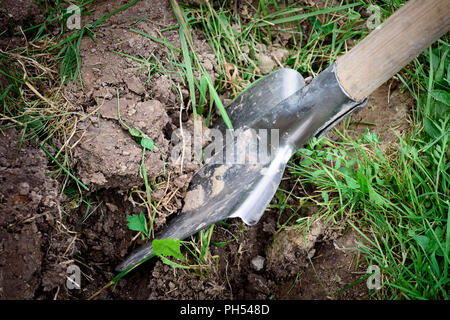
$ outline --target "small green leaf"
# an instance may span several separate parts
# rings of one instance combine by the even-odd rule
[[[298,153],[305,156],[309,156],[313,154],[313,151],[303,148],[302,148],[298,150]]]
[[[450,93],[446,91],[442,90],[434,90],[431,92],[431,96],[438,101],[439,101],[447,105],[448,106],[450,106]]]
[[[341,174],[345,176],[349,176],[351,177],[355,176],[354,171],[352,168],[345,166],[347,167],[342,167],[337,170],[341,173]]]
[[[156,239],[152,241],[153,250],[154,254],[161,257],[173,257],[182,261],[186,260],[184,256],[182,255],[180,250],[181,242],[179,239],[162,239],[160,240]]]
[[[337,158],[335,162],[334,168],[337,169],[339,169],[341,166],[342,165],[341,158]]]
[[[131,230],[141,232],[145,234],[146,235],[148,235],[148,231],[146,219],[144,214],[141,211],[140,215],[127,215],[126,219],[128,220],[127,227]]]
[[[356,163],[356,159],[354,158],[351,159],[347,162],[345,166],[346,168],[350,168]]]
[[[314,171],[310,174],[314,177],[318,177],[326,172],[324,171],[326,170],[316,170]]]
[[[447,60],[447,58],[446,58],[449,51],[449,49],[447,49],[442,55],[440,59],[440,62],[435,75],[435,81],[438,82],[438,83],[443,81],[444,75],[445,70],[447,66],[446,64]]]
[[[337,29],[335,23],[331,24],[329,24],[325,26],[322,27],[322,30],[323,34],[327,35],[333,31],[335,29]]]
[[[143,147],[151,151],[153,151],[154,147],[154,141],[150,138],[142,138],[140,143],[142,147]]]
[[[359,13],[352,9],[351,10],[350,8],[348,13],[349,13],[348,17],[353,20],[358,20],[362,17],[361,16]]]
[[[438,68],[440,59],[438,50],[434,49],[435,50],[431,50],[431,56],[428,56],[428,58],[430,61],[433,67],[434,72],[436,72]],[[429,51],[426,52],[429,53]]]
[[[280,190],[279,190],[275,193],[275,197],[277,198],[279,204],[285,203],[286,199],[286,196],[284,192]]]

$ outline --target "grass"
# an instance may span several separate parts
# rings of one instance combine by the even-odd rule
[[[0,129],[4,130],[15,127],[22,131],[22,140],[34,140],[50,158],[57,167],[54,172],[57,177],[63,174],[74,181],[80,190],[87,190],[86,186],[70,172],[71,163],[67,152],[68,147],[67,142],[75,134],[77,119],[81,119],[79,111],[64,99],[60,92],[61,88],[58,82],[58,73],[54,71],[58,63],[50,49],[51,39],[43,42],[37,42],[32,46],[19,48],[6,52],[0,51],[0,62],[1,68],[0,73],[8,79],[7,85],[3,87],[0,96]],[[55,147],[54,141],[62,141],[60,148]]]
[[[200,88],[200,97],[205,97],[205,86],[209,89],[211,99],[215,104],[224,122],[228,128],[232,130],[233,128],[232,124],[228,116],[224,106],[209,75],[200,61],[195,49],[193,41],[191,37],[190,25],[186,22],[187,18],[185,13],[176,0],[170,0],[174,13],[178,21],[180,26],[179,30],[181,47],[183,52],[184,62],[191,100],[194,116],[195,118],[197,113],[196,107],[195,90],[195,86]],[[194,62],[201,74],[201,86],[197,83],[193,76],[191,60]],[[210,118],[210,113],[207,117]]]
[[[188,21],[197,21],[196,26],[201,25],[201,29],[206,36],[216,56],[221,76],[218,85],[219,91],[231,90],[233,98],[261,76],[255,56],[259,50],[257,43],[272,45],[274,32],[283,32],[292,36],[291,50],[295,48],[287,62],[287,66],[305,73],[315,74],[326,63],[333,62],[337,55],[341,53],[345,47],[345,42],[349,39],[360,35],[362,31],[354,29],[360,15],[349,16],[349,12],[358,5],[358,1],[340,6],[319,10],[315,8],[300,6],[296,3],[292,4],[280,5],[275,1],[259,1],[260,10],[256,11],[254,15],[246,18],[237,19],[231,14],[229,5],[225,1],[218,10],[214,9],[208,4],[190,11],[187,15]],[[313,31],[306,35],[301,26],[305,22],[311,22]],[[267,7],[278,8],[274,13],[268,13]],[[329,56],[329,60],[322,59],[325,51]],[[301,11],[307,11],[307,13],[298,13]],[[339,23],[345,24],[341,27]],[[322,18],[322,22],[317,17]]]
[[[95,29],[99,27],[108,19],[114,15],[119,13],[138,3],[139,0],[132,0],[109,13],[105,14],[98,19],[91,23],[85,24],[79,29],[50,48],[52,50],[62,47],[58,53],[58,56],[63,57],[60,68],[60,75],[62,83],[65,83],[69,80],[75,81],[78,78],[82,87],[83,87],[82,79],[80,74],[81,66],[81,62],[80,49],[83,36],[87,35],[95,42]],[[79,6],[83,7],[92,2],[91,0]]]

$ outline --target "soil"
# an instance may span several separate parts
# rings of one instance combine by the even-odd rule
[[[7,37],[4,36],[0,37],[0,49],[5,50],[16,47],[19,45],[24,43],[24,38],[20,35],[21,31],[27,27],[43,22],[45,19],[42,11],[37,4],[36,1],[30,0],[1,0],[0,17],[0,30],[7,33]]]
[[[384,84],[370,95],[366,106],[353,114],[351,120],[351,125],[349,128],[349,134],[355,137],[363,133],[367,130],[378,133],[380,140],[380,146],[382,150],[386,150],[388,146],[396,145],[398,141],[397,135],[401,136],[408,130],[410,121],[408,112],[414,107],[414,99],[399,88],[400,81],[394,78]]]
[[[170,215],[180,210],[185,202],[199,197],[196,193],[186,193],[192,175],[199,168],[198,164],[177,164],[167,161],[173,151],[172,134],[182,127],[189,133],[193,131],[193,120],[185,108],[181,110],[180,105],[188,106],[189,91],[172,70],[156,75],[141,64],[114,51],[145,59],[153,54],[161,64],[158,68],[173,70],[164,46],[129,30],[130,26],[161,39],[160,29],[177,24],[169,2],[164,0],[143,0],[136,5],[108,19],[103,27],[96,30],[95,42],[85,36],[81,45],[81,72],[83,83],[68,83],[63,90],[64,95],[72,104],[82,107],[84,113],[77,125],[77,132],[69,141],[75,174],[91,190],[81,202],[60,194],[61,184],[53,178],[44,153],[31,142],[19,142],[21,133],[11,130],[1,133],[0,142],[0,299],[88,299],[115,276],[114,268],[129,253],[144,241],[126,227],[128,214],[154,213],[142,204],[145,194],[141,177],[142,147],[130,134],[126,126],[139,129],[155,142],[155,150],[146,150],[144,162],[151,188],[150,197],[158,207],[154,225],[155,231],[161,230]],[[366,266],[356,249],[362,239],[344,226],[327,225],[312,218],[316,208],[302,208],[301,217],[308,217],[310,228],[280,227],[290,218],[269,208],[257,226],[247,227],[238,219],[227,220],[225,225],[217,224],[212,237],[211,253],[207,260],[207,266],[200,270],[173,269],[160,261],[150,260],[119,281],[116,287],[102,291],[96,299],[367,299],[367,289],[363,281],[340,293],[336,292],[365,275]],[[390,127],[405,131],[404,123],[411,100],[390,81],[371,96],[367,107],[355,114],[350,129],[361,133],[367,122],[375,122],[370,128],[379,132],[385,145],[393,141]],[[213,80],[217,77],[215,57],[201,33],[193,32],[193,40],[201,61]],[[262,73],[269,72],[287,56],[281,47],[270,48],[260,45],[260,60],[266,63]],[[83,23],[88,23],[124,4],[121,0],[96,1],[93,15],[83,16]],[[81,290],[69,290],[66,286],[66,267],[72,264],[78,265],[82,270]],[[175,46],[180,48],[178,31],[170,30],[162,34]],[[282,188],[300,193],[300,189],[285,179]],[[116,97],[119,92],[120,122]]]
[[[2,132],[0,136],[0,279],[0,299],[35,299],[37,291],[49,289],[56,280],[59,284],[64,281],[64,264],[73,253],[70,243],[73,239],[71,234],[61,231],[62,226],[60,217],[58,192],[60,188],[59,183],[48,175],[47,159],[43,151],[31,142],[20,142],[21,136],[13,129]]]

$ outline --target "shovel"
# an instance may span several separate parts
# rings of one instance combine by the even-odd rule
[[[227,110],[235,131],[229,131],[220,119],[216,125],[217,131],[226,137],[216,140],[205,148],[205,164],[193,177],[185,198],[185,204],[181,212],[169,222],[167,227],[156,235],[156,239],[184,239],[215,223],[228,218],[239,217],[250,227],[258,222],[277,190],[287,163],[293,154],[312,137],[320,137],[351,113],[365,104],[370,94],[450,29],[450,0],[411,0],[373,31],[355,47],[322,72],[307,85],[299,73],[291,69],[281,69],[258,81],[236,98]],[[123,271],[137,265],[154,252],[150,241],[133,252],[120,264],[116,267],[116,271]],[[221,147],[216,141],[226,141]]]

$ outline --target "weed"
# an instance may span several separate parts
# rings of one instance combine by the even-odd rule
[[[152,210],[152,203],[150,194],[151,188],[148,179],[145,162],[146,150],[153,151],[155,147],[154,141],[138,128],[133,128],[127,125],[122,119],[120,113],[120,104],[119,91],[120,90],[116,89],[117,101],[118,113],[118,117],[119,121],[128,131],[136,140],[142,147],[142,158],[139,172],[144,181],[146,196],[145,206],[147,207],[148,215],[150,222],[150,228],[147,227],[147,223],[145,217],[142,216],[142,214],[138,216],[131,216],[132,224],[129,220],[128,227],[132,230],[139,231],[148,238],[153,231],[153,224],[155,217],[156,213],[156,209]],[[140,221],[140,224],[136,223]]]
[[[138,215],[128,215],[127,218],[127,222],[128,220],[127,226],[130,230],[137,231],[141,233],[142,233],[142,237],[144,240],[144,236],[148,238],[150,234],[148,226],[147,221],[144,214],[142,212]]]
[[[180,250],[181,246],[181,241],[178,239],[164,239],[160,240],[156,239],[152,241],[152,243],[154,254],[160,258],[166,264],[175,268],[188,269],[190,267],[173,261],[168,259],[168,257],[172,257],[182,262],[186,262],[186,258],[183,255]]]
[[[0,73],[10,81],[4,83],[7,87],[1,87],[3,91],[0,95],[0,130],[16,127],[22,131],[23,140],[34,140],[41,148],[57,167],[54,175],[66,174],[76,182],[80,189],[89,190],[86,186],[71,173],[69,158],[67,154],[69,140],[75,135],[77,119],[82,118],[79,113],[60,93],[61,88],[58,84],[58,77],[55,71],[57,63],[52,60],[53,55],[49,48],[51,41],[29,47],[22,47],[6,52],[0,51],[2,69]],[[54,144],[54,140],[63,142],[58,150]]]

